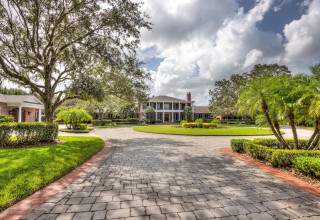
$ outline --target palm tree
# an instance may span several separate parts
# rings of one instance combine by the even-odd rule
[[[320,138],[320,133],[319,135],[320,127],[320,74],[320,63],[319,63],[310,67],[311,72],[312,74],[311,76],[307,76],[304,78],[306,86],[303,91],[304,91],[304,95],[299,99],[298,103],[302,106],[308,106],[308,115],[314,119],[315,129],[313,133],[308,142],[307,147],[309,149],[313,149],[318,145]]]
[[[280,130],[279,120],[276,109],[276,100],[273,93],[272,87],[273,79],[275,77],[270,77],[270,75],[263,75],[265,76],[260,76],[252,80],[245,86],[240,90],[240,95],[237,104],[239,108],[239,114],[247,113],[252,116],[254,116],[259,112],[263,113],[270,128],[275,136],[284,148],[288,148],[288,144],[285,141]]]

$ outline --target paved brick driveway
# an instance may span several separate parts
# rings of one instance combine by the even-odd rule
[[[320,199],[314,196],[293,187],[261,171],[242,162],[219,153],[219,148],[229,145],[230,138],[216,137],[193,137],[160,135],[135,132],[130,128],[120,128],[116,129],[103,129],[95,131],[94,135],[108,138],[112,143],[113,147],[108,155],[85,175],[54,197],[27,215],[24,219],[212,219],[216,218],[224,219],[320,219]]]

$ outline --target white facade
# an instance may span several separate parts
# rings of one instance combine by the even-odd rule
[[[184,119],[184,110],[185,106],[190,106],[193,110],[193,101],[189,100],[186,101],[167,96],[158,96],[150,99],[149,102],[145,103],[139,103],[138,110],[139,108],[139,116],[141,120],[143,117],[143,112],[146,107],[149,106],[153,107],[156,113],[156,121],[171,122],[180,121]]]

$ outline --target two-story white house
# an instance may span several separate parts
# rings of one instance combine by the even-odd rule
[[[149,106],[153,107],[156,113],[156,121],[171,122],[180,121],[184,119],[184,110],[186,106],[190,106],[192,108],[192,112],[194,117],[198,119],[200,115],[203,118],[210,118],[212,114],[202,114],[203,109],[205,108],[209,109],[205,106],[201,106],[199,109],[200,106],[194,106],[194,101],[191,100],[191,94],[192,93],[188,92],[185,100],[180,99],[168,96],[156,96],[151,98],[148,102],[144,103],[139,103],[138,106],[138,115],[140,119],[143,119],[143,112],[146,107]],[[201,110],[201,112],[197,112],[197,110]],[[206,113],[210,110],[206,110],[206,112],[204,113]]]

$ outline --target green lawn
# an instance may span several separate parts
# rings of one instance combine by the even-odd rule
[[[169,134],[180,135],[203,136],[241,136],[268,135],[272,135],[272,133],[270,129],[261,128],[249,127],[240,127],[230,126],[223,128],[211,129],[189,128],[178,128],[174,127],[171,125],[163,125],[157,126],[150,126],[138,127],[132,128],[136,131],[152,133]]]
[[[88,159],[99,151],[104,146],[104,142],[102,139],[95,137],[60,137],[61,140],[65,141],[64,143],[31,148],[9,149],[0,149],[0,211],[52,182],[70,171]]]

